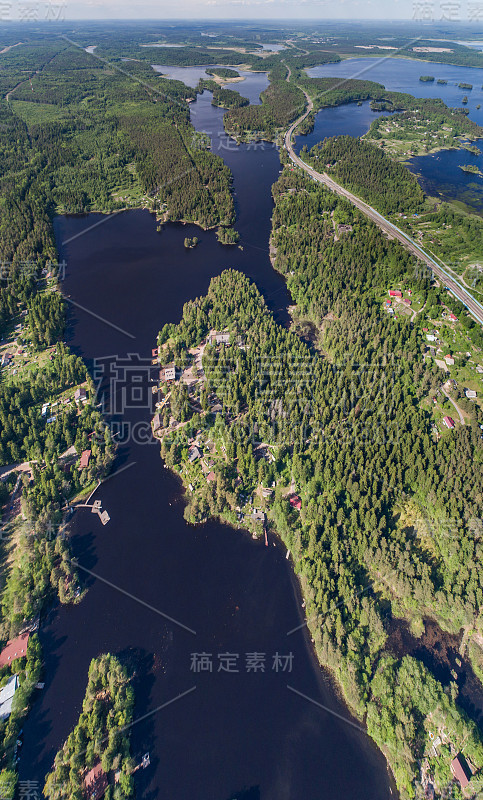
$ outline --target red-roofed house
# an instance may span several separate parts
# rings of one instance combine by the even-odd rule
[[[457,316],[452,313],[450,313],[449,318],[453,321],[457,321]]]
[[[470,782],[472,775],[471,771],[463,754],[459,753],[453,760],[451,763],[451,770],[455,778],[459,781],[462,788],[465,788]]]
[[[452,429],[455,427],[455,423],[453,419],[449,416],[445,416],[443,419],[443,423],[448,429]]]
[[[215,473],[211,471],[206,477],[207,482],[211,482],[216,481],[216,477]]]
[[[294,508],[300,511],[302,506],[301,498],[297,495],[292,495],[289,499],[290,505]]]
[[[108,782],[107,777],[102,768],[100,760],[98,761],[94,767],[84,776],[84,791],[88,800],[99,800],[104,794],[108,786]]]
[[[80,469],[86,468],[88,467],[91,455],[91,450],[89,449],[82,452],[79,464]]]
[[[395,297],[402,298],[402,291],[400,290],[389,290],[389,294],[391,297]]]
[[[413,301],[408,298],[403,298],[403,302],[408,305],[411,305]]]
[[[25,632],[14,639],[9,641],[0,654],[0,667],[3,667],[17,658],[25,657],[27,653],[27,648],[30,634],[29,632]]]

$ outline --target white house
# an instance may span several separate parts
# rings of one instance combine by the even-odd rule
[[[18,675],[16,674],[9,679],[7,683],[0,691],[0,720],[6,719],[10,716],[12,709],[12,705],[14,696],[18,687]]]

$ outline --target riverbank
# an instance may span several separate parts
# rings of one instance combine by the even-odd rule
[[[345,722],[346,707],[338,704],[319,669],[315,670],[303,631],[287,640],[287,632],[300,624],[300,604],[294,598],[292,572],[282,547],[271,547],[210,521],[194,528],[183,521],[184,499],[170,470],[160,470],[158,445],[150,446],[151,438],[138,442],[132,434],[118,455],[122,464],[136,463],[103,486],[102,499],[111,514],[112,524],[100,531],[88,513],[72,521],[77,560],[100,579],[90,577],[90,592],[74,615],[59,611],[46,628],[51,680],[28,728],[31,745],[25,756],[25,777],[40,774],[74,723],[82,699],[89,656],[108,649],[114,653],[128,648],[139,653],[143,678],[139,700],[140,716],[164,704],[163,712],[134,729],[136,751],[145,752],[147,742],[162,741],[152,775],[140,777],[139,790],[148,793],[163,790],[175,800],[195,795],[202,800],[233,795],[234,787],[262,786],[266,800],[303,800],[314,795],[365,800],[388,800],[387,765],[365,735]],[[63,242],[69,266],[66,290],[79,306],[73,308],[71,336],[74,345],[91,363],[116,354],[123,359],[135,346],[118,328],[136,337],[135,349],[149,361],[159,322],[179,322],[185,304],[203,314],[203,305],[192,298],[206,296],[210,278],[226,268],[226,256],[209,232],[196,250],[185,254],[182,239],[197,232],[172,223],[159,238],[149,216],[137,211],[87,233],[87,220],[57,220],[58,241]],[[231,253],[230,263],[255,281],[276,318],[288,323],[285,310],[290,301],[285,284],[271,268],[267,248],[273,211],[269,192],[279,172],[278,156],[270,147],[263,151],[242,146],[223,151],[235,175],[238,218],[244,250]],[[217,675],[217,653],[244,653],[256,650],[268,654],[294,652],[293,676],[276,675],[267,662],[266,674]],[[222,129],[221,115],[206,99],[197,106],[199,129],[211,130],[213,142]],[[213,673],[193,674],[190,667],[193,650],[213,654]],[[125,410],[125,420],[132,428],[149,415],[146,408]],[[196,641],[171,622],[174,617],[198,632]],[[199,689],[187,700],[166,705],[196,683]],[[191,752],[197,775],[186,769],[186,752]],[[303,696],[287,691],[287,679]],[[163,610],[172,620],[167,620],[151,609]],[[97,317],[83,313],[82,307],[91,309]],[[293,507],[293,520],[296,525],[299,511]],[[290,474],[283,485],[290,487]]]

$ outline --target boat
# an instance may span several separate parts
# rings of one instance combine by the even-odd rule
[[[267,531],[266,527],[264,525],[265,546],[268,547],[269,545]]]

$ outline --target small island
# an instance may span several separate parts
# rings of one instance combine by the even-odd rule
[[[435,78],[434,76],[424,75],[422,76],[420,76],[419,80],[423,82],[434,82]]]
[[[460,144],[462,148],[475,155],[480,155],[481,151],[476,145],[472,145],[464,142]]]
[[[197,237],[196,236],[191,238],[187,236],[184,240],[184,247],[187,249],[194,249],[197,245],[199,241]]]
[[[478,166],[469,164],[467,165],[459,165],[459,168],[463,171],[468,173],[477,175],[481,177],[483,177],[483,173],[479,170]]]
[[[438,85],[447,85],[448,81],[444,79],[438,79],[437,82]]]
[[[231,227],[226,228],[220,227],[217,231],[217,238],[220,243],[227,245],[232,245],[236,244],[239,240],[239,235],[237,231]]]
[[[208,67],[204,69],[208,75],[213,76],[215,79],[218,78],[225,80],[244,80],[237,71],[233,69],[222,67]]]
[[[473,89],[473,85],[469,83],[464,82],[460,82],[458,85],[459,88],[467,90],[471,90]]]

